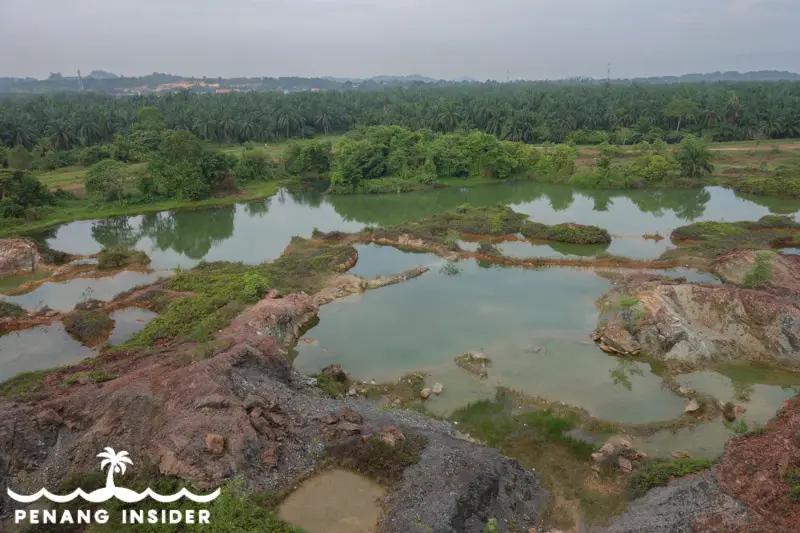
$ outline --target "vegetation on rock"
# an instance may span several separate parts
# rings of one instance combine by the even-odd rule
[[[16,304],[6,301],[0,300],[0,317],[15,317],[24,316],[26,313],[24,309],[20,306]]]
[[[705,459],[684,458],[670,461],[656,460],[647,462],[633,473],[629,485],[629,491],[633,497],[638,497],[643,495],[652,488],[665,485],[673,479],[707,470],[713,466],[713,462]]]
[[[98,344],[106,339],[113,329],[114,325],[114,320],[107,314],[98,310],[76,310],[65,316],[62,322],[65,330],[73,337],[80,342],[88,346],[92,346]]]
[[[521,228],[521,232],[526,238],[548,240],[565,243],[580,244],[605,244],[611,242],[611,237],[607,230],[595,226],[570,223],[558,224],[551,226],[530,221],[526,221]]]

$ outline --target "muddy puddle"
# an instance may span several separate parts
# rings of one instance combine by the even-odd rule
[[[304,482],[283,501],[279,509],[279,515],[282,520],[301,528],[307,533],[373,533],[376,529],[377,524],[382,512],[381,503],[386,494],[386,490],[366,478],[348,471],[331,469]]]

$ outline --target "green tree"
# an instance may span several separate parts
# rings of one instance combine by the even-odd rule
[[[22,145],[17,145],[8,151],[7,156],[7,164],[8,168],[26,170],[30,168],[34,158],[32,154]]]
[[[706,142],[705,142],[693,135],[689,135],[682,140],[676,156],[682,175],[689,177],[702,177],[710,174],[714,171],[713,156]]]
[[[105,159],[95,164],[87,171],[84,183],[87,194],[106,201],[114,201],[119,202],[123,199],[126,187],[132,180],[131,176],[126,165],[121,162],[109,159]]]
[[[683,98],[673,100],[665,107],[664,114],[667,118],[676,119],[677,123],[676,131],[679,131],[682,121],[685,120],[689,121],[695,119],[699,111],[698,105],[693,100]]]
[[[271,179],[274,175],[274,168],[271,167],[269,159],[266,153],[260,150],[245,150],[240,157],[233,170],[234,177],[237,182],[247,182],[255,180],[266,180]]]
[[[31,208],[36,208],[54,204],[55,198],[42,183],[27,172],[21,170],[3,169],[0,173],[0,215],[4,218],[20,218],[26,216]]]

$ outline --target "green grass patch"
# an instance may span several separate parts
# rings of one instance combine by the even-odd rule
[[[619,303],[620,308],[624,309],[628,309],[637,305],[638,305],[639,301],[636,297],[621,297]]]
[[[11,400],[28,400],[36,398],[43,388],[44,384],[44,378],[54,372],[54,369],[43,370],[21,373],[0,383],[0,398]]]
[[[705,471],[713,466],[713,460],[687,458],[670,461],[657,460],[646,463],[640,468],[634,472],[630,480],[628,489],[634,498],[642,496],[652,488],[667,485],[671,479]]]
[[[0,317],[18,317],[23,316],[26,314],[24,309],[20,306],[16,304],[6,301],[0,300]]]
[[[791,501],[796,502],[800,502],[800,469],[795,468],[787,471],[785,477],[785,479],[790,488],[789,497]]]

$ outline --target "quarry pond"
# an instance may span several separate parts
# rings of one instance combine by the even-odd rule
[[[429,383],[442,383],[444,391],[425,402],[424,408],[444,418],[473,401],[492,398],[501,386],[529,396],[578,407],[592,417],[622,424],[643,424],[680,419],[688,401],[665,385],[667,378],[723,401],[741,404],[746,410],[740,419],[751,425],[764,424],[800,387],[800,374],[768,371],[745,365],[666,376],[662,365],[647,358],[610,355],[599,350],[589,336],[599,322],[596,301],[613,283],[595,269],[563,267],[532,269],[499,266],[471,260],[448,261],[437,255],[402,251],[393,247],[359,244],[357,263],[349,272],[365,278],[390,275],[422,264],[430,270],[415,280],[339,299],[321,308],[318,321],[290,351],[296,371],[313,375],[332,363],[338,363],[356,380],[367,383],[392,382],[411,372],[423,373]],[[499,243],[500,252],[509,257],[581,258],[608,255],[651,260],[674,246],[668,237],[674,228],[694,221],[753,221],[771,213],[797,217],[800,202],[787,199],[750,199],[723,188],[631,191],[583,191],[568,187],[524,182],[467,189],[451,188],[397,195],[323,196],[313,192],[291,193],[285,190],[264,201],[205,210],[167,212],[102,220],[73,222],[33,237],[53,249],[80,255],[95,254],[104,248],[131,247],[146,253],[151,260],[149,273],[122,272],[110,277],[87,277],[40,284],[35,290],[5,298],[28,309],[47,307],[64,313],[85,299],[110,300],[114,295],[206,261],[238,261],[253,265],[278,258],[293,236],[311,237],[313,230],[355,232],[368,225],[387,225],[416,220],[468,203],[476,207],[504,203],[536,222],[592,224],[607,229],[613,238],[608,245],[571,245],[520,240]],[[0,336],[0,381],[21,373],[74,363],[98,353],[72,339],[58,322]],[[681,426],[636,436],[636,447],[656,455],[668,455],[678,448],[706,458],[717,455],[731,432],[717,419],[691,427]],[[121,345],[157,315],[140,309],[114,311],[115,327],[107,342]],[[466,372],[453,362],[456,355],[479,350],[493,362],[484,379]],[[694,282],[721,283],[709,273],[683,268],[655,273]]]

